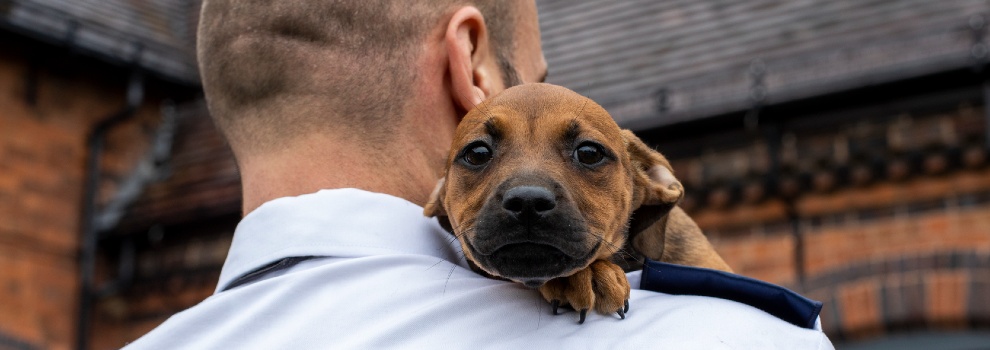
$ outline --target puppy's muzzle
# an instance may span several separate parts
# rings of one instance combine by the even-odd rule
[[[557,193],[543,185],[507,182],[482,208],[475,235],[467,239],[467,245],[480,265],[499,276],[518,281],[532,287],[542,285],[545,281],[586,265],[597,246],[588,232],[583,219],[576,207],[561,193]],[[558,189],[553,183],[547,183],[551,188]]]

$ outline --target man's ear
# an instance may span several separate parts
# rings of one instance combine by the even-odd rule
[[[630,225],[630,237],[654,224],[665,216],[683,196],[684,192],[681,183],[674,177],[672,168],[665,157],[645,144],[629,130],[622,130],[622,134],[627,146],[627,151],[631,159],[630,170],[634,185],[633,200],[634,213]]]
[[[447,213],[443,205],[442,199],[445,194],[445,178],[441,178],[438,182],[431,194],[428,201],[424,207],[423,214],[428,217],[436,217],[440,225],[449,232],[453,232]]]
[[[468,112],[487,98],[504,89],[504,84],[501,80],[500,67],[496,58],[494,49],[489,41],[488,30],[481,12],[477,8],[470,6],[460,8],[456,11],[447,26],[444,40],[449,60],[452,96],[461,109]]]

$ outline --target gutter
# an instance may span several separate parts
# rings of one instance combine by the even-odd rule
[[[158,80],[186,88],[199,88],[200,82],[194,56],[190,57],[173,45],[131,32],[75,14],[55,5],[59,1],[0,0],[0,34],[7,32],[57,47],[66,45],[66,41],[72,41],[71,48],[73,52],[115,66],[127,67],[132,65],[142,67],[146,74]],[[139,52],[129,51],[128,43],[138,41],[143,42],[144,59],[140,62],[133,62],[129,59]],[[187,21],[175,25],[183,30],[180,34],[183,45],[193,45],[194,41]]]

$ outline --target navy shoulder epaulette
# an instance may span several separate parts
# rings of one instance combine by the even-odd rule
[[[809,299],[783,287],[739,275],[715,270],[658,262],[647,259],[644,264],[640,289],[669,294],[706,296],[730,300],[756,307],[776,317],[800,327],[812,329],[823,306],[822,302]]]

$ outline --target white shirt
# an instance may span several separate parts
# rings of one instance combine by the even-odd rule
[[[563,348],[768,349],[833,349],[822,331],[799,328],[750,306],[716,298],[669,295],[633,289],[626,319],[590,312],[584,324],[577,324],[578,316],[572,311],[554,316],[537,291],[514,283],[489,279],[470,271],[456,241],[432,219],[424,217],[420,206],[396,197],[352,189],[338,189],[269,201],[245,217],[238,226],[220,279],[217,293],[195,306],[173,316],[156,329],[129,345],[128,349],[352,349],[403,348],[410,349]],[[243,275],[286,257],[317,256],[285,270],[270,273],[251,283],[222,291],[228,284]],[[630,273],[630,285],[639,286],[639,273]]]

